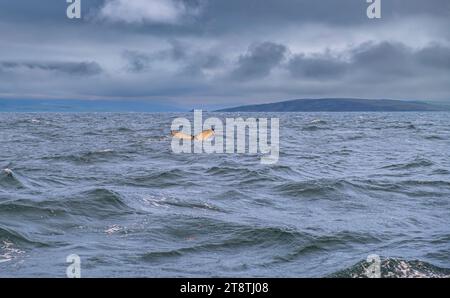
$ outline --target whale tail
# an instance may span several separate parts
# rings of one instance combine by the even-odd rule
[[[186,134],[182,132],[176,131],[171,131],[171,136],[179,139],[189,140],[193,140],[194,138],[194,136]]]

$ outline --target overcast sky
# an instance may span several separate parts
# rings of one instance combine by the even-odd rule
[[[365,0],[82,0],[82,20],[66,18],[66,0],[0,0],[0,98],[115,99],[140,99],[188,107],[194,105],[217,107],[301,98],[340,97],[382,98],[450,101],[450,0],[382,0],[382,19],[367,19]]]

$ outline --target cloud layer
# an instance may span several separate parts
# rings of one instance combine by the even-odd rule
[[[28,62],[0,62],[0,68],[3,72],[16,73],[25,72],[29,73],[34,71],[38,72],[51,73],[63,74],[81,76],[89,76],[98,74],[102,72],[102,68],[95,62],[44,62],[40,61]]]
[[[101,8],[99,13],[99,17],[114,22],[136,23],[140,24],[145,23],[179,24],[184,17],[196,14],[198,10],[183,1],[177,0],[131,0],[107,0]]]
[[[382,20],[369,20],[364,13],[368,3],[358,0],[329,0],[317,1],[295,0],[230,0],[224,1],[194,0],[95,0],[83,2],[83,20],[69,20],[63,15],[67,4],[52,0],[40,1],[40,5],[22,0],[12,1],[0,0],[0,98],[97,98],[144,99],[162,102],[169,101],[188,107],[192,105],[220,106],[307,97],[339,96],[375,98],[425,99],[450,101],[450,2],[442,0],[425,1],[413,0],[399,0],[383,1]]]

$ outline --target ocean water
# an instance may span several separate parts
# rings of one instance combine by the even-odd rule
[[[343,113],[203,114],[207,116],[232,117],[279,117],[281,130],[280,160],[276,165],[261,165],[259,155],[241,154],[175,154],[171,151],[169,134],[171,121],[180,115],[192,118],[192,114],[112,113],[82,114],[32,113],[0,113],[0,277],[66,277],[67,255],[79,254],[82,277],[363,277],[367,255],[374,254],[381,256],[381,275],[395,277],[427,276],[450,277],[450,113]]]

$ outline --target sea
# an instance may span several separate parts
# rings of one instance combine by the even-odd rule
[[[203,117],[280,118],[280,150],[278,163],[262,165],[260,154],[241,153],[203,154],[174,153],[171,148],[170,130],[173,119],[180,117],[193,118],[193,113],[0,113],[0,277],[66,277],[71,255],[79,256],[80,277],[370,277],[367,270],[379,265],[379,277],[450,277],[450,112],[375,112],[317,113],[204,113]]]

